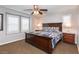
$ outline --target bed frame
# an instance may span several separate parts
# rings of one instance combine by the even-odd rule
[[[26,37],[25,41],[33,45],[34,46],[35,46],[40,49],[46,52],[46,53],[50,53],[51,54],[54,48],[52,48],[51,38],[43,36],[39,36],[31,33],[26,33]],[[59,27],[59,30],[62,31],[62,23],[45,23],[44,22],[43,27]]]

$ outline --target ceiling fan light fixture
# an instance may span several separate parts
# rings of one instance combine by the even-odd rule
[[[32,15],[42,15],[43,13],[39,11],[34,11],[33,10]]]
[[[39,11],[34,11],[33,13],[34,15],[38,15],[39,13]]]

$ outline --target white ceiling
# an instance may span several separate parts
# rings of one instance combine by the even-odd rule
[[[60,13],[70,11],[76,9],[77,5],[39,5],[40,9],[41,8],[49,9],[48,10],[46,14],[47,14]],[[30,14],[32,12],[28,11],[23,11],[27,9],[32,9],[34,7],[31,5],[3,5],[4,7],[12,9],[25,13]]]

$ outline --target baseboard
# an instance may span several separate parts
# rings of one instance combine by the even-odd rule
[[[18,39],[6,42],[2,43],[0,43],[0,45],[3,45],[14,42],[25,39],[23,38],[19,38],[21,39]]]

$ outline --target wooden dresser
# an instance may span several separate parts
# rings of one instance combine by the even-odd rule
[[[71,33],[63,33],[63,41],[68,43],[75,44],[75,34]]]

